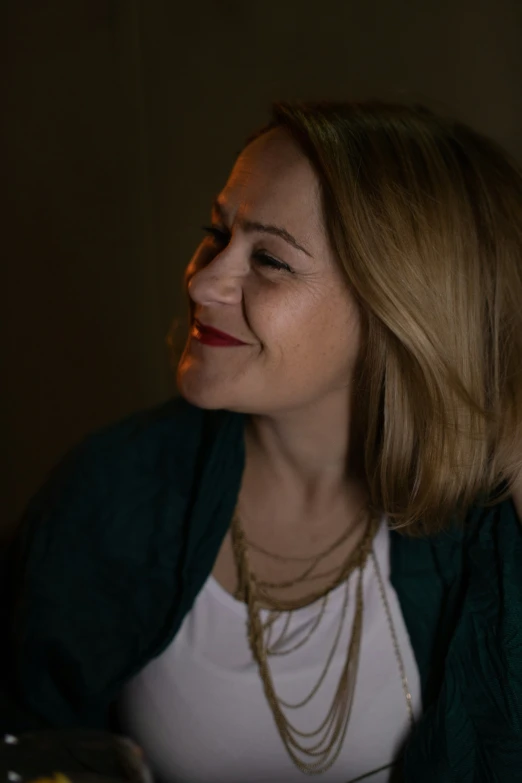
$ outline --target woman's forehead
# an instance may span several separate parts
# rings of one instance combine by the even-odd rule
[[[232,170],[228,180],[219,197],[219,203],[231,218],[237,213],[256,219],[273,220],[277,217],[279,222],[285,218],[293,222],[306,223],[311,228],[320,229],[322,225],[320,187],[319,181],[309,161],[286,133],[270,138],[261,137],[253,142],[241,153]]]

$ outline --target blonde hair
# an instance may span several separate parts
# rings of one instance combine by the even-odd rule
[[[522,171],[497,144],[459,122],[439,117],[424,108],[375,103],[281,103],[273,104],[273,121],[248,139],[248,143],[273,127],[283,127],[290,133],[314,166],[322,187],[324,217],[330,240],[360,309],[364,324],[365,348],[361,355],[355,402],[364,442],[364,465],[373,511],[385,510],[394,526],[412,535],[444,529],[452,518],[462,520],[474,502],[490,507],[510,495],[511,480],[522,466]],[[487,501],[503,481],[509,482],[503,493]]]

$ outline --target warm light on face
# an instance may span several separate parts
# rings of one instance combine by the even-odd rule
[[[322,218],[320,192],[316,176],[307,159],[286,135],[273,132],[251,144],[238,159],[225,186],[214,203],[209,224],[202,240],[187,268],[185,280],[189,296],[191,322],[197,319],[250,344],[249,350],[220,350],[218,345],[203,344],[194,333],[188,341],[178,369],[178,385],[182,394],[199,407],[218,407],[247,412],[273,412],[302,406],[337,389],[345,396],[359,347],[359,318],[327,238]]]

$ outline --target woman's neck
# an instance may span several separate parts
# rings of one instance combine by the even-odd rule
[[[247,419],[245,431],[246,463],[245,482],[250,487],[250,494],[257,488],[285,500],[285,505],[296,508],[296,513],[306,512],[314,516],[342,503],[351,506],[360,505],[361,499],[366,496],[366,484],[363,475],[360,444],[350,422],[347,410],[325,410],[322,415],[316,410],[289,413],[279,416],[252,416]]]

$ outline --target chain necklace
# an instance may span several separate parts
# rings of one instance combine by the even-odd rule
[[[360,508],[352,526],[347,526],[339,538],[322,551],[311,557],[289,557],[270,552],[251,541],[244,535],[244,541],[249,547],[274,560],[289,562],[311,563],[300,576],[292,580],[277,583],[256,579],[257,594],[270,608],[267,620],[263,624],[263,630],[267,631],[266,651],[267,655],[280,656],[288,655],[304,646],[319,626],[323,618],[331,591],[348,579],[357,564],[358,550],[341,566],[313,575],[312,573],[322,560],[345,543],[358,523],[363,522],[368,510],[365,503]],[[318,600],[322,601],[321,610],[306,636],[294,646],[286,650],[277,649],[280,641],[284,638],[292,618],[291,611],[313,603]],[[334,575],[328,586],[297,601],[283,601],[274,599],[266,589],[284,589]],[[283,612],[287,613],[285,624],[277,640],[272,643],[272,628]],[[243,600],[244,587],[240,578],[235,596],[239,600]]]
[[[233,519],[232,528],[233,544],[240,539],[241,548],[245,549],[245,544],[271,558],[286,562],[306,562],[311,563],[302,574],[294,579],[276,583],[261,580],[256,577],[256,586],[259,598],[265,601],[274,612],[289,612],[310,604],[326,596],[336,587],[347,579],[357,565],[359,554],[359,547],[354,552],[341,566],[312,576],[312,572],[320,562],[344,543],[351,534],[356,524],[362,521],[368,510],[364,504],[360,509],[353,525],[345,530],[342,535],[322,552],[311,557],[303,558],[290,557],[272,553],[249,541],[244,534],[236,509]],[[268,589],[286,589],[304,583],[322,578],[336,574],[326,588],[313,592],[299,600],[276,599],[268,593]],[[239,577],[236,597],[242,597],[245,586],[242,579],[243,571],[239,568]],[[243,574],[247,580],[250,573],[250,569]]]
[[[248,638],[253,655],[258,665],[266,696],[283,743],[294,764],[305,774],[313,775],[325,772],[335,763],[343,746],[352,709],[362,636],[363,618],[363,575],[367,560],[371,557],[387,619],[399,668],[411,726],[414,722],[411,696],[396,634],[377,559],[373,551],[373,542],[378,526],[376,520],[369,520],[362,541],[355,551],[337,571],[337,575],[327,587],[298,601],[282,601],[267,594],[267,587],[285,588],[315,578],[310,575],[313,568],[308,568],[298,579],[277,584],[259,581],[250,567],[246,546],[247,542],[237,512],[233,516],[231,529],[234,554],[238,573],[238,588],[234,596],[248,605]],[[330,591],[344,582],[345,590],[339,625],[333,645],[318,681],[307,697],[297,704],[291,704],[277,697],[268,662],[269,655],[287,655],[305,644],[319,625],[324,614]],[[325,679],[337,649],[344,624],[349,598],[349,577],[354,570],[359,570],[355,593],[355,613],[346,660],[332,704],[325,718],[317,730],[312,732],[301,732],[286,718],[281,708],[299,709],[312,699]],[[270,641],[274,622],[284,610],[289,614],[279,638],[283,638],[291,618],[291,613],[322,598],[322,606],[319,614],[305,638],[295,646],[281,652],[276,650],[277,644]],[[341,538],[321,554],[312,558],[276,558],[297,561],[313,560],[313,567],[346,539],[348,535],[344,534]],[[270,606],[268,621],[262,624],[259,605],[261,600]],[[298,737],[305,739],[317,737],[323,731],[323,737],[309,747],[304,747]],[[353,783],[392,765],[386,765],[349,782]],[[297,755],[297,751],[313,760],[303,762]],[[267,555],[272,555],[256,546],[255,548]],[[268,629],[268,638],[265,643],[264,636]]]

